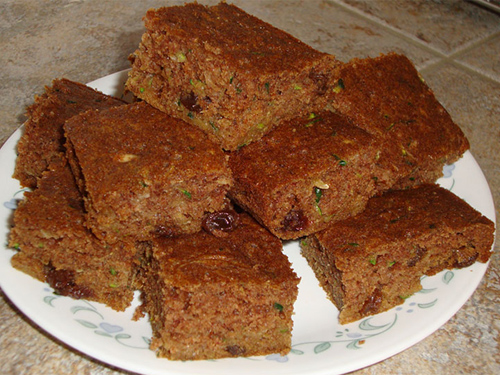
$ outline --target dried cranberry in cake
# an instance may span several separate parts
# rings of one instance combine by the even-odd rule
[[[203,229],[208,232],[216,236],[225,236],[227,232],[234,231],[237,227],[240,221],[238,213],[234,210],[228,210],[219,211],[211,213],[206,214],[203,220],[202,225]]]
[[[79,286],[75,284],[74,277],[74,271],[67,270],[63,269],[57,270],[50,264],[44,267],[45,274],[47,283],[54,289],[55,293],[60,295],[67,296],[77,299],[83,299],[92,297],[94,293],[90,289],[83,286]]]
[[[283,231],[289,231],[294,232],[301,231],[307,228],[308,220],[304,214],[302,210],[291,210],[285,217],[283,223]]]
[[[380,289],[376,288],[372,294],[366,299],[362,307],[361,311],[363,315],[371,315],[375,314],[379,312],[379,309],[382,303],[382,293]]]
[[[190,93],[182,97],[181,97],[180,101],[183,106],[190,111],[197,113],[201,113],[202,112],[202,108],[198,103],[198,96],[191,91]]]

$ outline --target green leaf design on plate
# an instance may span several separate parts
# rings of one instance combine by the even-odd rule
[[[426,303],[418,303],[417,306],[424,309],[427,308],[433,307],[437,302],[437,299],[434,299],[436,300]]]
[[[433,292],[438,289],[436,288],[432,288],[426,289],[424,288],[419,291],[416,293],[428,294]]]
[[[127,339],[131,338],[131,335],[125,333],[121,333],[116,335],[115,334],[115,339],[118,340],[123,339]]]
[[[452,280],[454,276],[454,272],[450,271],[447,271],[443,276],[443,280],[442,278],[443,283],[448,284]]]
[[[98,326],[88,321],[80,319],[75,319],[76,321],[85,327],[88,328],[94,329],[98,328]]]
[[[107,337],[111,337],[113,336],[108,333],[103,331],[97,330],[93,332],[97,333],[95,334],[102,336]]]
[[[31,191],[31,189],[29,188],[25,188],[21,189],[15,192],[13,196],[14,197],[16,197],[17,194],[18,196],[18,194]]]
[[[143,336],[142,335],[142,339],[146,344],[146,346],[141,346],[129,345],[128,343],[121,341],[132,338],[131,334],[121,333],[120,334],[116,334],[114,337],[116,341],[122,345],[130,348],[139,349],[149,349],[149,348],[151,341],[150,339]]]
[[[75,314],[80,311],[88,311],[95,312],[95,310],[87,307],[81,306],[74,306],[70,308],[70,311],[74,314]]]
[[[347,327],[343,332],[338,330],[333,333],[335,335],[336,339],[328,341],[314,342],[303,342],[294,344],[290,353],[300,355],[304,354],[304,351],[296,349],[299,346],[310,345],[314,345],[314,353],[317,354],[329,349],[334,343],[347,343],[347,348],[352,349],[360,349],[364,348],[359,344],[362,344],[367,340],[371,338],[385,333],[395,326],[398,319],[398,315],[394,314],[393,320],[385,324],[377,325],[371,323],[371,319],[375,317],[370,317],[363,320],[358,327],[365,332],[362,333],[350,331]]]
[[[377,330],[382,329],[388,326],[389,325],[391,325],[391,323],[389,323],[382,325],[372,325],[370,322],[373,317],[371,317],[364,320],[359,324],[359,328],[363,330]]]
[[[54,300],[58,298],[59,297],[53,296],[45,296],[43,299],[43,301],[47,304],[52,307],[54,307],[54,305],[52,303]]]
[[[455,179],[453,177],[451,188],[450,186],[449,191],[453,191],[452,190],[454,187],[455,183]]]
[[[353,341],[346,346],[349,349],[361,349],[361,348],[358,344],[360,340],[355,340]]]
[[[73,314],[75,314],[81,311],[86,311],[91,312],[96,314],[102,319],[104,319],[104,317],[98,312],[96,308],[89,304],[89,306],[83,306],[79,305],[71,307],[70,310]]]
[[[314,353],[317,354],[318,354],[329,349],[331,346],[332,345],[328,342],[322,342],[314,347]]]

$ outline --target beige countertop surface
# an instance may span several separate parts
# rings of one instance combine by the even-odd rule
[[[472,153],[488,180],[496,205],[496,213],[499,218],[500,196],[500,15],[464,0],[417,0],[413,1],[369,0],[281,1],[257,0],[234,0],[236,5],[291,34],[318,49],[332,54],[344,62],[354,57],[374,57],[381,53],[392,51],[406,54],[415,64],[442,103],[470,139]],[[0,3],[0,145],[24,122],[26,106],[55,78],[64,77],[84,83],[130,67],[126,57],[138,46],[143,29],[142,16],[148,8],[183,3],[179,1],[143,1],[65,0],[49,1],[27,0],[7,0]],[[412,347],[381,362],[355,372],[364,374],[500,374],[500,246],[497,242],[488,270],[477,290],[459,312],[434,333]],[[0,291],[0,374],[127,374],[75,351],[41,330],[25,316]]]

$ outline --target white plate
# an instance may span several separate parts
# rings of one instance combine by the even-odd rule
[[[21,311],[43,329],[58,339],[81,352],[104,362],[129,371],[147,374],[258,374],[339,374],[355,370],[383,360],[413,345],[435,331],[456,313],[473,293],[485,273],[488,264],[477,263],[467,269],[444,271],[437,275],[423,279],[423,290],[406,300],[404,304],[391,310],[355,323],[342,326],[337,323],[338,312],[320,287],[306,261],[300,254],[297,241],[287,243],[283,248],[301,279],[298,298],[295,308],[292,350],[287,356],[272,355],[268,356],[204,361],[179,362],[156,358],[153,352],[148,349],[151,329],[146,319],[131,321],[133,310],[138,302],[137,294],[133,306],[124,312],[118,313],[103,305],[54,295],[48,286],[12,268],[9,261],[14,252],[6,247],[0,251],[0,285],[4,292]],[[438,181],[491,219],[495,222],[495,211],[490,190],[482,172],[471,154],[467,152],[459,162],[445,168],[445,176]],[[4,223],[0,232],[6,243],[13,210],[22,193],[17,180],[11,179],[16,157],[15,148],[21,133],[19,128],[0,149],[0,221]],[[90,83],[90,86],[112,95],[120,95],[127,72],[119,72]]]

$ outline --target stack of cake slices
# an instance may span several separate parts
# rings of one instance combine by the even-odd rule
[[[289,353],[291,345],[294,306],[300,281],[282,250],[282,240],[300,240],[302,252],[329,297],[339,310],[339,321],[343,324],[390,309],[421,288],[420,277],[489,260],[495,224],[453,194],[435,184],[445,165],[458,161],[470,144],[406,56],[393,53],[343,63],[225,2],[213,7],[195,3],[149,10],[144,17],[146,30],[137,50],[129,57],[132,65],[125,88],[135,96],[134,103],[125,103],[68,80],[55,80],[28,110],[29,119],[19,145],[15,176],[23,185],[31,188],[15,212],[9,245],[18,250],[11,263],[17,268],[51,285],[57,293],[102,302],[119,311],[130,306],[134,290],[140,290],[142,303],[135,315],[148,314],[153,330],[151,348],[162,358],[186,360]]]

